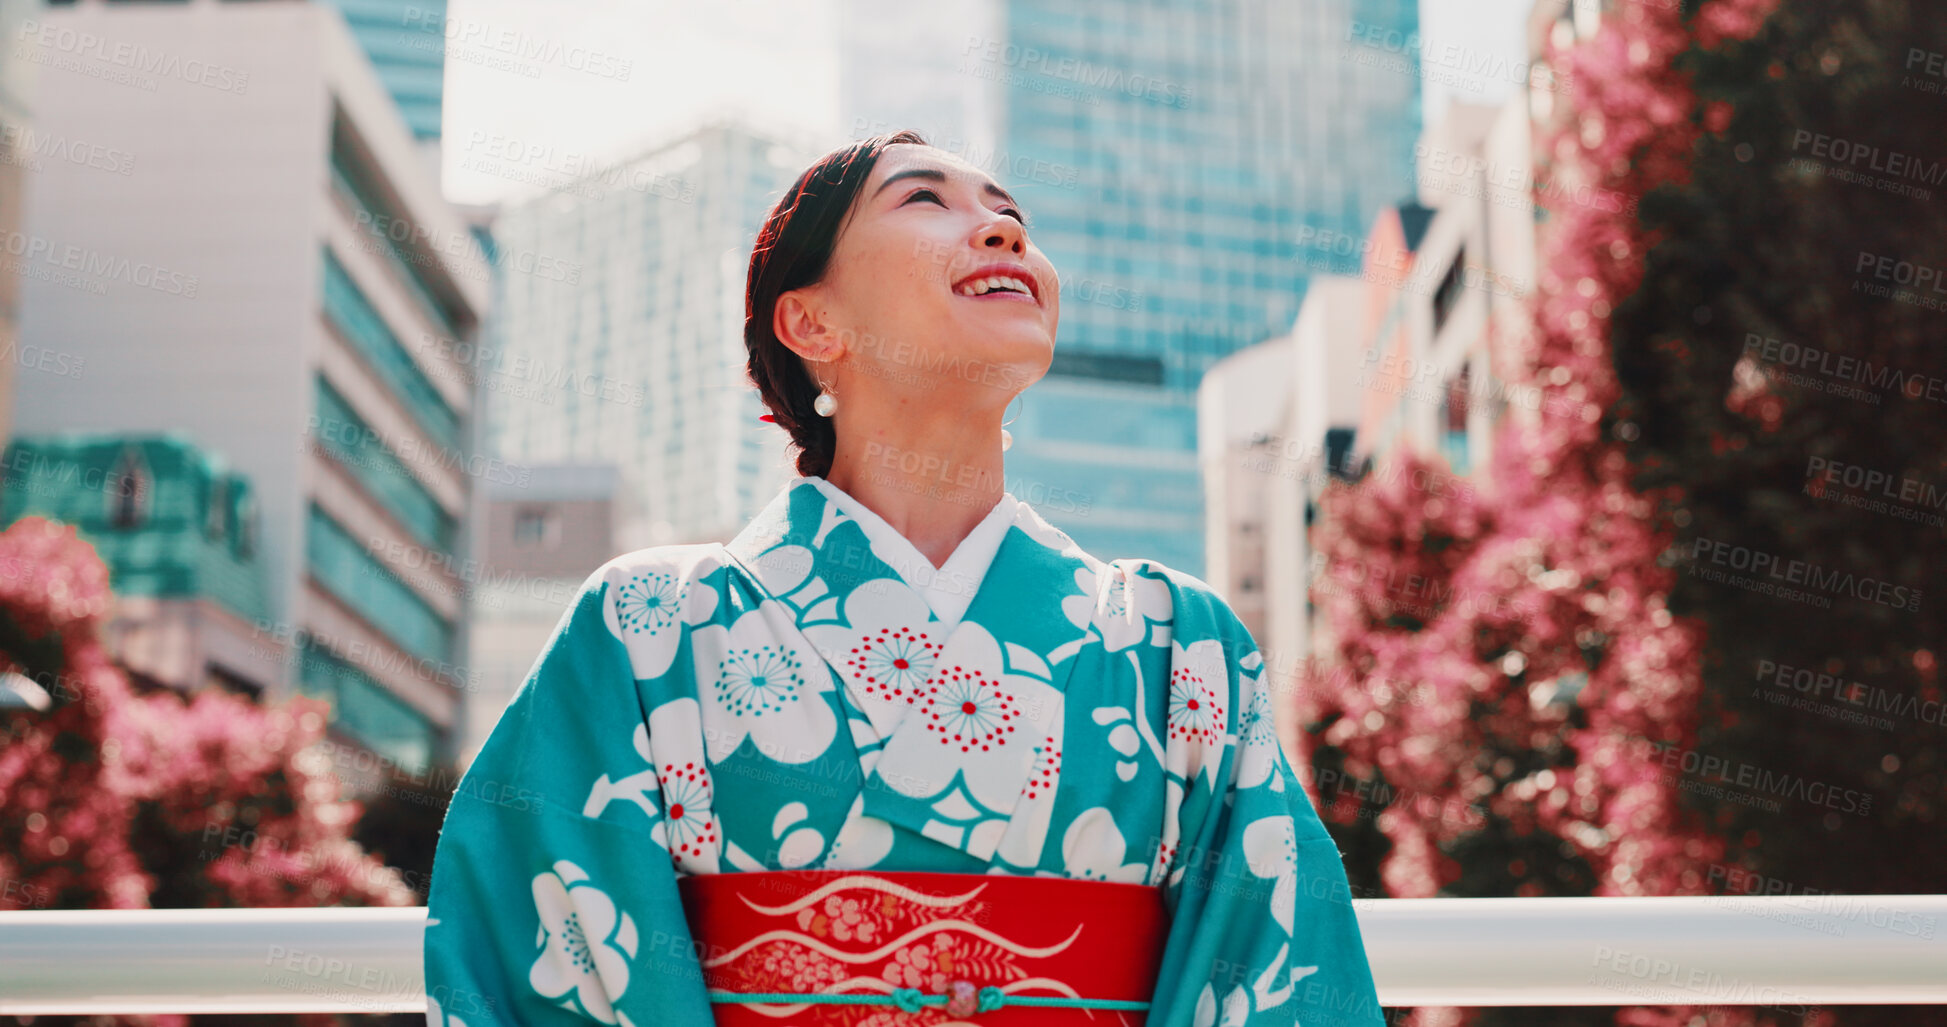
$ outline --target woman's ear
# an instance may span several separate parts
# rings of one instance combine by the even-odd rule
[[[781,293],[773,308],[773,333],[788,349],[802,357],[818,360],[835,359],[842,349],[837,333],[828,323],[813,286]]]

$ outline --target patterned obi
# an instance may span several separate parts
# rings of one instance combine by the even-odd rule
[[[719,1027],[926,1027],[964,1023],[974,1027],[1139,1027],[1154,989],[1168,922],[1161,889],[1148,885],[1036,876],[858,870],[725,872],[678,877],[678,888]]]

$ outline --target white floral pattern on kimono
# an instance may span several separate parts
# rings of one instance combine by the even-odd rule
[[[1009,494],[945,566],[972,576],[971,596],[952,594],[879,517],[854,516],[823,479],[797,478],[729,543],[654,547],[612,559],[586,580],[521,689],[460,782],[435,852],[425,959],[430,1024],[710,1023],[710,1005],[675,884],[680,875],[804,868],[1033,875],[1146,884],[1161,889],[1171,918],[1147,1023],[1157,1026],[1383,1023],[1338,851],[1277,744],[1259,650],[1235,614],[1205,582],[1150,560],[1099,561]]]
[[[542,951],[529,970],[529,982],[542,997],[559,1000],[572,994],[574,1002],[565,1003],[565,1008],[578,1008],[606,1024],[619,1022],[613,1002],[626,994],[630,977],[628,957],[635,954],[639,941],[631,915],[619,911],[606,893],[589,883],[586,873],[570,861],[562,860],[552,869],[535,877],[531,888],[540,925],[539,945]]]

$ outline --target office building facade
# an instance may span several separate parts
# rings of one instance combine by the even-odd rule
[[[634,515],[619,537],[630,546],[727,539],[769,500],[789,475],[785,432],[758,418],[766,411],[747,377],[743,336],[745,280],[751,249],[765,214],[813,154],[729,122],[706,126],[501,212],[493,234],[503,253],[494,314],[478,366],[486,379],[492,451],[521,464],[609,462],[619,466]],[[548,270],[521,274],[522,265]]]
[[[35,105],[42,124],[134,154],[129,175],[67,165],[39,176],[29,200],[27,230],[55,260],[24,283],[21,340],[81,359],[86,370],[18,393],[21,434],[180,432],[252,482],[262,528],[256,542],[269,582],[258,633],[281,658],[245,672],[334,701],[340,735],[409,767],[425,766],[451,742],[464,687],[469,511],[482,480],[519,474],[479,454],[474,396],[459,355],[475,342],[491,276],[468,227],[444,202],[397,107],[335,9],[311,4],[193,4],[181,6],[84,5],[45,12],[49,32],[17,41],[43,67]],[[60,53],[61,40],[80,34],[181,59],[140,81],[72,64],[95,56]]]
[[[1356,275],[1317,278],[1289,335],[1231,356],[1213,368],[1201,387],[1200,410],[1210,428],[1199,439],[1209,505],[1223,513],[1208,536],[1213,583],[1232,597],[1266,652],[1266,668],[1276,681],[1295,682],[1331,643],[1313,614],[1311,600],[1320,565],[1308,541],[1323,493],[1335,483],[1403,473],[1401,455],[1411,452],[1441,469],[1408,482],[1430,499],[1483,487],[1495,433],[1505,418],[1531,416],[1540,399],[1533,389],[1508,384],[1523,372],[1508,363],[1528,327],[1526,307],[1534,291],[1536,251],[1535,213],[1526,189],[1529,164],[1528,101],[1524,96],[1497,108],[1459,103],[1419,141],[1418,199],[1382,209],[1354,247],[1363,265]],[[1287,743],[1295,738],[1296,724],[1278,724]]]

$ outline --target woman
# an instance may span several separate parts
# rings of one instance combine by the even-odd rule
[[[613,559],[590,576],[460,785],[446,818],[432,878],[425,966],[433,1024],[990,1024],[1306,1025],[1383,1023],[1338,853],[1279,749],[1261,654],[1233,612],[1203,581],[1148,560],[1097,561],[1001,487],[1007,402],[1048,370],[1056,334],[1059,281],[1010,196],[981,171],[907,132],[852,143],[812,165],[772,210],[749,264],[746,331],[750,373],[774,419],[799,447],[798,474],[731,542],[653,547]]]

